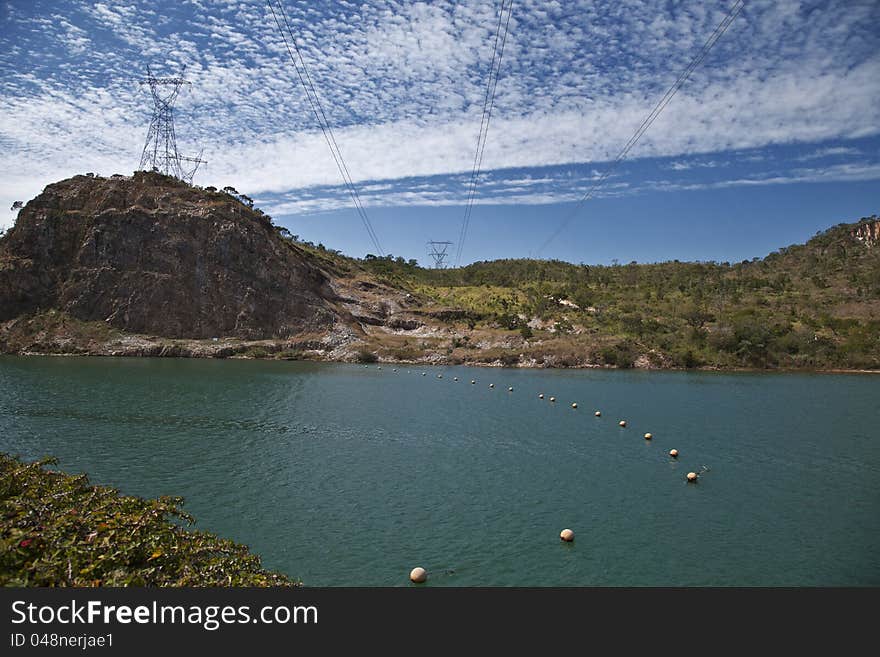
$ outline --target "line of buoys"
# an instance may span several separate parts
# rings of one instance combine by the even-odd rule
[[[560,539],[565,542],[572,542],[574,539],[574,533],[571,529],[565,528],[560,533]]]
[[[409,577],[414,582],[421,583],[427,580],[427,573],[424,568],[414,568]],[[560,535],[561,541],[570,542],[574,540],[574,532],[570,529],[564,529]],[[685,480],[689,483],[696,483],[699,478],[699,474],[695,472],[688,472]],[[667,453],[672,459],[677,459],[679,455],[678,449],[672,449]],[[647,431],[644,435],[644,439],[649,441],[653,439],[653,434]],[[627,428],[627,420],[620,420],[618,424],[620,428]],[[602,416],[601,410],[596,410],[593,415],[598,418]],[[578,409],[578,402],[571,402],[571,409]],[[539,393],[538,398],[542,400],[546,398],[544,393]],[[548,400],[554,403],[558,400],[552,396]],[[488,388],[494,389],[495,383],[489,383]],[[509,386],[508,391],[513,392],[515,387]],[[476,379],[470,381],[471,385],[476,385]],[[442,379],[443,375],[438,373],[437,378]],[[457,382],[459,379],[457,376],[452,379]],[[426,376],[426,372],[422,372],[422,376]],[[377,369],[382,370],[381,365]],[[397,372],[396,368],[392,371]]]
[[[424,583],[427,579],[427,572],[423,567],[417,567],[413,568],[410,574],[410,580],[414,583]]]

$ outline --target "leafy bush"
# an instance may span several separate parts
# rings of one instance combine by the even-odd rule
[[[636,352],[633,346],[625,342],[601,349],[600,356],[604,364],[624,369],[632,368],[636,357]]]
[[[162,497],[152,500],[120,495],[116,489],[91,485],[86,475],[75,476],[43,469],[57,461],[50,459],[27,463],[0,452],[0,586],[292,586],[297,584],[281,574],[262,570],[259,557],[250,553],[247,547],[205,532],[188,530],[180,524],[193,524],[193,518],[181,510],[183,500],[178,497]]]
[[[378,362],[378,355],[375,353],[365,349],[363,349],[358,351],[356,356],[357,362],[362,363],[374,363]]]

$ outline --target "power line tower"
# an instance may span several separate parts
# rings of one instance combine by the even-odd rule
[[[173,176],[190,184],[199,166],[207,163],[201,158],[202,152],[196,157],[181,156],[177,148],[173,117],[173,107],[183,85],[192,85],[183,78],[184,66],[179,77],[169,77],[161,78],[154,76],[148,65],[146,77],[140,80],[140,84],[149,86],[154,105],[151,121],[139,166],[140,170],[156,171]],[[165,87],[171,90],[165,92]]]
[[[428,249],[428,253],[433,259],[435,269],[445,269],[447,265],[445,261],[449,254],[447,252],[449,248],[454,242],[448,241],[430,241],[427,243]]]

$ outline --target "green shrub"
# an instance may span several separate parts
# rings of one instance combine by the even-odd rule
[[[357,362],[362,363],[376,363],[378,360],[378,355],[375,353],[365,349],[363,349],[358,351],[356,356]]]
[[[297,584],[281,574],[263,570],[258,556],[250,553],[247,547],[205,532],[185,529],[181,524],[191,525],[195,519],[180,509],[184,501],[178,497],[162,497],[152,500],[120,495],[116,489],[91,484],[85,474],[76,476],[44,469],[56,461],[50,458],[28,464],[0,452],[0,586],[289,586]]]

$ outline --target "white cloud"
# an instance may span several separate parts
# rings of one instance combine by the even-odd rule
[[[174,73],[184,62],[194,86],[180,97],[177,128],[180,149],[191,154],[204,146],[209,165],[199,177],[201,184],[232,185],[252,195],[293,193],[303,200],[278,206],[275,211],[304,211],[337,203],[334,193],[322,201],[304,192],[335,188],[340,180],[263,0],[216,2],[82,2],[57,7],[51,21],[17,12],[2,40],[0,60],[9,72],[0,81],[0,139],[6,155],[0,170],[0,203],[29,197],[49,182],[83,171],[130,172],[137,164],[149,117],[148,95],[135,82],[148,62],[160,73]],[[353,178],[364,186],[372,202],[393,205],[461,203],[466,184],[439,193],[397,183],[425,185],[425,179],[470,172],[498,3],[456,2],[417,3],[381,0],[367,3],[284,3]],[[483,165],[489,171],[519,170],[515,178],[481,193],[479,202],[551,202],[569,199],[590,177],[576,173],[568,185],[559,175],[525,177],[521,169],[602,163],[611,160],[722,17],[728,3],[690,3],[686,6],[631,0],[612,3],[517,1]],[[761,162],[758,150],[774,145],[816,144],[815,157],[856,158],[862,149],[851,146],[821,147],[820,142],[866,139],[880,135],[880,65],[877,3],[828,2],[818,7],[795,0],[753,0],[630,156],[676,158],[668,166],[675,171],[729,169],[727,151],[752,151],[737,162]],[[822,180],[872,174],[869,166],[859,174],[832,167]],[[750,177],[731,173],[729,184],[749,184]],[[779,178],[798,179],[794,163]]]
[[[814,159],[819,159],[831,157],[854,156],[861,155],[861,150],[853,147],[825,147],[796,158],[800,161],[806,161]]]

